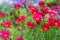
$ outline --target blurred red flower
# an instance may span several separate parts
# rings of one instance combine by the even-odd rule
[[[52,6],[50,5],[52,4],[47,4],[48,7]]]
[[[19,4],[14,4],[14,8],[17,9],[21,7],[21,5]]]
[[[60,20],[56,20],[54,23],[54,24],[56,27],[60,28]]]
[[[43,32],[44,31],[47,31],[51,29],[53,27],[49,24],[44,24],[42,27]]]
[[[33,16],[33,17],[37,24],[40,24],[41,20],[42,22],[43,16],[41,15],[37,14]]]
[[[23,22],[27,19],[26,18],[25,16],[19,16],[21,17],[17,18],[16,22],[18,23]]]
[[[50,25],[54,26],[54,23],[56,19],[52,18],[48,18],[47,21]]]
[[[11,28],[12,27],[12,23],[8,21],[5,21],[2,23],[3,27],[7,27]]]
[[[38,11],[38,10],[35,6],[31,5],[30,7],[29,5],[29,9],[32,11]]]
[[[45,6],[45,2],[44,1],[40,1],[39,4],[41,6]]]
[[[1,36],[4,40],[5,39],[9,38],[11,34],[10,31],[6,30],[4,30],[1,32]]]
[[[0,12],[0,18],[4,17],[5,15],[5,13],[4,12]]]
[[[44,13],[48,13],[48,8],[44,7],[40,9],[42,10],[41,11]]]
[[[34,14],[38,14],[38,11],[31,11],[31,14],[36,15]]]
[[[35,24],[32,22],[27,22],[27,26],[31,29],[35,28]]]

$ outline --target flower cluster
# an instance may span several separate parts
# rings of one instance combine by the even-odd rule
[[[53,7],[50,7],[51,6],[50,4],[47,4],[44,1],[42,1],[38,3],[40,8],[37,8],[36,6],[33,5],[31,5],[27,7],[27,11],[26,10],[23,10],[23,6],[20,5],[19,3],[18,4],[17,3],[13,5],[13,7],[15,10],[10,12],[10,14],[5,14],[5,12],[0,12],[0,18],[1,20],[0,19],[1,23],[0,24],[1,25],[1,28],[2,30],[0,31],[0,38],[2,38],[3,40],[29,40],[28,38],[30,38],[30,36],[29,35],[31,35],[32,36],[32,34],[35,34],[35,32],[37,30],[39,31],[39,30],[42,30],[43,32],[47,32],[52,29],[53,27],[60,28],[60,19],[58,17],[60,15],[58,11],[60,10],[60,6],[53,6]],[[30,40],[33,40],[35,37],[31,39]],[[27,37],[24,37],[28,35],[28,38]],[[39,27],[37,27],[37,24]],[[15,38],[14,36],[16,36]],[[21,30],[18,30],[21,29]],[[24,38],[27,38],[27,39]],[[10,17],[8,18],[8,17]],[[14,29],[14,28],[16,28]],[[31,33],[33,33],[31,34]],[[25,1],[24,1],[25,2]],[[3,28],[3,29],[2,29]],[[38,29],[39,28],[39,29]],[[41,29],[40,28],[41,28]],[[36,32],[37,33],[37,32]],[[18,35],[18,36],[17,36]],[[36,39],[37,40],[37,39]],[[40,40],[40,39],[39,39]]]

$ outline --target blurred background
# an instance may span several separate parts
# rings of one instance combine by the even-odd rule
[[[60,0],[43,0],[47,3],[49,3],[53,5],[60,5]]]

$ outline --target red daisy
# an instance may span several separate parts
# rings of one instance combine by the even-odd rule
[[[19,4],[14,4],[14,8],[18,9],[19,8],[22,6]]]
[[[48,18],[47,21],[50,25],[54,26],[54,22],[57,20],[53,18]]]
[[[38,11],[38,10],[35,6],[31,5],[30,7],[29,5],[29,9],[32,11]]]
[[[27,26],[32,29],[35,28],[35,24],[32,22],[27,22]]]
[[[45,2],[44,1],[40,1],[42,2],[39,2],[40,7],[41,6],[45,6]]]
[[[54,23],[54,24],[56,27],[60,28],[60,20],[56,20]]]
[[[45,24],[42,26],[42,30],[47,31],[51,29],[53,27],[49,24]]]
[[[16,22],[18,23],[23,22],[27,19],[26,18],[25,16],[19,16],[21,17],[17,18]]]
[[[5,21],[2,23],[3,27],[7,27],[11,28],[12,27],[12,23],[8,21]]]
[[[44,7],[40,9],[42,10],[41,11],[44,13],[48,13],[48,9]]]
[[[34,15],[38,13],[38,11],[33,10],[35,11],[31,11],[31,15],[32,14]]]
[[[9,38],[11,34],[10,31],[6,30],[5,30],[1,32],[1,36],[4,40],[5,39]]]
[[[40,24],[41,20],[42,22],[43,16],[41,15],[37,14],[33,16],[33,17],[37,24]]]

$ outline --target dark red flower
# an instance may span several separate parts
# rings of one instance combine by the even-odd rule
[[[48,9],[44,7],[40,9],[42,10],[41,11],[44,13],[48,13]]]
[[[35,28],[35,24],[32,22],[27,22],[27,26],[31,29]]]
[[[10,16],[12,16],[12,14],[14,13],[10,12]]]
[[[47,21],[50,25],[54,26],[54,23],[56,19],[52,18],[48,18]]]
[[[43,32],[44,31],[47,31],[51,29],[53,27],[49,24],[44,24],[42,27]]]
[[[46,4],[44,3],[46,2],[43,1],[39,2],[40,7],[41,6],[44,6]]]
[[[52,4],[47,4],[48,7],[52,6],[50,5]]]
[[[15,39],[17,40],[24,40],[24,38],[20,37],[18,38]]]
[[[19,16],[21,17],[17,18],[16,22],[18,23],[23,22],[27,19],[26,18],[25,16]]]
[[[12,23],[8,21],[5,21],[2,23],[3,27],[7,27],[11,28],[12,27]]]
[[[4,12],[0,12],[0,18],[4,17],[5,15],[5,13]]]
[[[18,9],[19,8],[22,6],[19,4],[14,4],[14,8]]]

